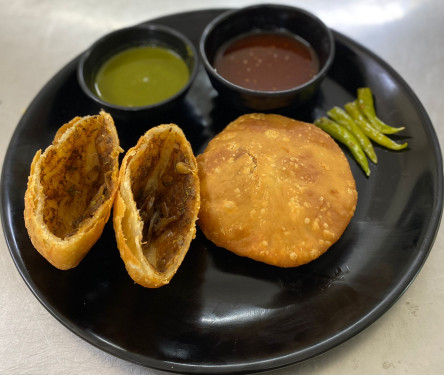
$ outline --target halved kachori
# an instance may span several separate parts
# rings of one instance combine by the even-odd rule
[[[54,266],[63,270],[75,267],[84,257],[100,236],[109,217],[117,189],[118,165],[118,155],[122,151],[112,117],[104,111],[95,116],[77,117],[61,127],[56,134],[52,144],[42,153],[40,149],[33,158],[26,192],[24,216],[27,230],[34,247]]]
[[[169,283],[183,260],[196,233],[196,222],[200,204],[200,189],[196,161],[190,145],[181,129],[173,124],[158,126],[147,131],[133,148],[129,149],[122,162],[119,174],[119,188],[114,205],[113,218],[117,242],[121,257],[131,278],[137,283],[146,287],[155,288]]]

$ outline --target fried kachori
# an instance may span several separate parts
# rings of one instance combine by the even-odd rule
[[[33,245],[52,265],[63,270],[73,268],[81,261],[100,236],[109,217],[117,189],[118,167],[118,157],[121,150],[113,119],[109,114],[103,112],[95,116],[76,117],[58,130],[52,143],[43,153],[40,149],[33,158],[25,198],[25,206],[24,215],[26,228]]]
[[[311,124],[272,114],[248,114],[240,117],[231,123],[220,133],[210,141],[205,151],[197,157],[201,187],[201,207],[198,224],[207,238],[217,245],[245,257],[280,267],[296,267],[316,259],[340,238],[353,216],[357,202],[357,193],[354,179],[347,160],[341,149],[328,134]]]
[[[169,283],[183,260],[196,233],[196,222],[200,204],[200,191],[196,160],[190,145],[181,129],[173,124],[158,126],[147,131],[133,148],[129,149],[123,159],[119,174],[119,187],[114,206],[113,219],[118,248],[128,273],[135,282],[146,287],[155,288]]]

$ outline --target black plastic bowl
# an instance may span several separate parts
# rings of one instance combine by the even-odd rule
[[[222,98],[239,107],[257,110],[270,110],[287,107],[297,107],[307,102],[313,97],[331,65],[333,61],[335,52],[332,32],[320,19],[305,10],[289,6],[265,4],[266,5],[256,5],[229,11],[221,15],[208,24],[201,37],[199,49],[203,63],[212,84]],[[287,90],[277,91],[260,91],[244,88],[234,84],[219,75],[213,65],[216,54],[220,47],[234,38],[253,31],[273,32],[283,30],[297,36],[308,42],[314,50],[319,60],[319,72],[310,80],[304,84]]]
[[[120,29],[104,36],[94,43],[80,58],[77,71],[78,82],[85,94],[114,116],[127,121],[136,120],[142,120],[150,116],[165,113],[175,107],[185,96],[197,74],[198,60],[197,52],[191,41],[181,33],[169,27],[156,24],[142,24],[136,26]],[[116,105],[105,101],[98,97],[94,89],[95,78],[99,69],[105,61],[115,54],[129,48],[143,45],[153,45],[168,48],[183,58],[189,70],[189,79],[187,83],[179,92],[165,100],[151,105],[134,107]]]

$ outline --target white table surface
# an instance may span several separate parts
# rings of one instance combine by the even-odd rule
[[[160,16],[183,11],[205,8],[236,7],[255,3],[241,0],[210,1],[192,0],[163,0],[159,1],[137,0],[85,0],[67,1],[45,0],[0,0],[0,161],[2,165],[10,138],[25,109],[46,82],[61,68],[98,38],[109,31]],[[322,355],[299,364],[273,371],[272,374],[425,374],[444,374],[444,234],[440,229],[428,259],[418,276],[407,291],[392,308],[368,328],[347,342]],[[444,21],[444,2],[440,0],[300,0],[278,2],[300,6],[315,13],[332,28],[345,34],[373,51],[391,65],[407,82],[423,104],[431,119],[442,146],[444,138]],[[0,374],[162,374],[111,356],[77,337],[50,315],[28,289],[15,267],[2,234],[0,240]]]

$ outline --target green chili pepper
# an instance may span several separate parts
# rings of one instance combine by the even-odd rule
[[[338,123],[343,126],[355,136],[361,146],[361,147],[371,161],[376,164],[377,162],[377,157],[372,144],[368,137],[364,134],[362,130],[344,110],[338,107],[334,107],[326,113],[328,116]]]
[[[362,130],[370,139],[379,144],[389,149],[394,150],[400,150],[406,148],[408,145],[408,143],[399,144],[395,142],[371,126],[363,116],[360,111],[356,100],[353,102],[347,103],[344,107],[346,111],[356,123],[360,126]]]
[[[386,124],[381,120],[377,116],[375,110],[372,93],[370,88],[366,87],[362,88],[358,88],[357,92],[358,98],[358,102],[359,108],[365,117],[372,126],[379,131],[384,134],[393,134],[405,129],[405,127],[396,128]]]
[[[370,175],[370,171],[367,159],[364,152],[355,136],[343,126],[323,116],[322,118],[315,120],[314,124],[332,136],[333,138],[347,146],[350,151],[355,159],[363,170],[367,177]]]

